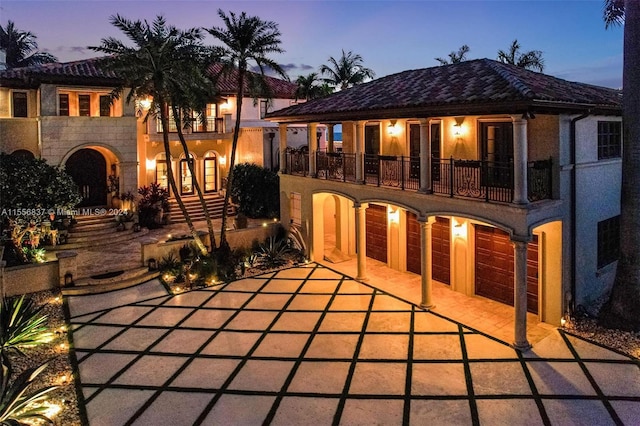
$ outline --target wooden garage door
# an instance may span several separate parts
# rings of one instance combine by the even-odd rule
[[[475,294],[482,296],[514,306],[514,250],[510,240],[509,234],[496,228],[475,225]],[[527,258],[527,311],[534,313],[538,313],[538,241],[536,235],[528,245]]]
[[[442,283],[449,284],[450,280],[450,221],[448,218],[436,217],[436,221],[432,226],[432,278]]]
[[[387,210],[386,206],[382,206],[371,204],[369,206],[366,210],[366,254],[367,256],[385,263],[387,262]]]
[[[450,284],[450,233],[449,218],[436,217],[436,221],[432,226],[432,278],[438,281],[446,284]],[[407,213],[407,270],[421,275],[421,264],[420,260],[421,254],[420,224],[417,220],[417,216],[412,213]]]

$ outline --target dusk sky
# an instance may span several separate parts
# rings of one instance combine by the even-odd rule
[[[219,7],[224,11],[245,12],[279,24],[285,53],[273,58],[285,66],[291,78],[314,71],[331,56],[338,57],[343,49],[360,54],[367,65],[380,77],[405,70],[436,66],[435,57],[445,57],[465,43],[471,47],[468,58],[496,58],[498,49],[506,50],[516,37],[524,50],[542,50],[545,63],[545,73],[569,80],[619,88],[622,80],[622,27],[616,27],[605,30],[602,15],[603,0],[453,1],[301,1],[189,1],[185,0],[149,1],[58,1],[3,0],[0,4],[0,21],[3,26],[11,19],[18,29],[30,31],[37,35],[40,48],[55,55],[63,62],[98,56],[86,47],[98,45],[103,37],[112,36],[125,40],[124,36],[109,23],[109,16],[118,13],[129,19],[152,19],[162,13],[170,24],[180,28],[221,26],[222,22],[216,12]]]

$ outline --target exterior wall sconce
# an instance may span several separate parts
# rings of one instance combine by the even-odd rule
[[[454,117],[455,123],[453,127],[453,133],[455,137],[461,137],[463,133],[463,126],[462,126],[465,119],[465,117]]]
[[[455,219],[454,217],[453,221],[452,234],[453,238],[460,238],[466,240],[467,238],[467,230],[466,221],[459,219]]]
[[[151,271],[156,271],[158,267],[157,261],[155,258],[152,258],[148,259],[148,270]]]
[[[152,102],[151,99],[147,98],[145,98],[140,100],[140,107],[145,110],[148,110],[151,106]]]
[[[388,219],[390,224],[399,224],[400,220],[400,213],[399,208],[394,209],[390,207],[388,207],[388,212],[387,210],[388,215]]]
[[[397,131],[396,126],[397,120],[391,120],[387,130],[389,136],[395,136],[397,135]]]
[[[146,169],[149,170],[155,170],[156,168],[156,160],[154,159],[147,159],[146,162]]]
[[[225,166],[226,164],[226,156],[222,155],[224,156],[220,156],[219,163],[221,166]]]
[[[73,287],[74,285],[73,276],[71,272],[67,272],[64,276],[64,286],[67,287]]]

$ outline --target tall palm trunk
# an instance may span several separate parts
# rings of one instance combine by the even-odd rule
[[[238,88],[236,110],[236,114],[232,146],[229,169],[227,179],[225,195],[223,207],[222,218],[220,241],[220,247],[228,248],[228,243],[226,237],[226,226],[230,196],[233,182],[235,161],[239,135],[240,131],[240,121],[244,92],[244,81],[246,64],[240,64],[238,68],[238,80],[237,82]]]
[[[202,254],[206,255],[208,252],[206,247],[202,242],[193,224],[179,193],[175,180],[171,164],[171,158],[170,145],[168,131],[168,116],[167,118],[168,104],[164,99],[159,99],[160,111],[160,117],[163,130],[163,138],[165,154],[167,161],[167,174],[168,180],[177,202],[186,221],[191,234],[198,249]]]
[[[194,186],[196,190],[202,208],[204,213],[207,224],[211,247],[210,248],[212,252],[216,249],[216,243],[213,225],[200,185],[196,177],[193,163],[190,159],[188,147],[182,130],[182,121],[178,109],[173,104],[172,107],[173,113],[176,120],[177,133],[183,149],[189,170],[193,179]]]
[[[623,77],[623,136],[622,189],[620,227],[620,257],[617,268],[616,278],[610,300],[603,310],[602,321],[607,326],[632,330],[640,330],[640,166],[640,2],[636,0],[626,0],[624,6],[624,54]]]

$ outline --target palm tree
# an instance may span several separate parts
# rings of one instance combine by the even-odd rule
[[[609,302],[604,306],[601,318],[602,323],[606,326],[640,331],[640,215],[640,194],[638,190],[640,183],[640,168],[638,164],[640,153],[640,45],[640,3],[636,0],[605,0],[604,19],[607,28],[612,25],[624,25],[623,93],[623,145],[620,229],[620,257],[617,268],[616,277]]]
[[[459,48],[457,52],[453,51],[449,53],[449,59],[439,57],[435,58],[441,65],[446,65],[459,63],[467,60],[466,55],[470,50],[470,47],[465,44]]]
[[[307,76],[299,76],[296,81],[297,87],[295,95],[296,95],[296,99],[302,99],[309,100],[324,96],[332,92],[330,88],[326,83],[322,85],[318,75],[316,72],[308,74]]]
[[[260,95],[269,97],[268,88],[264,77],[266,69],[272,71],[286,78],[286,74],[279,64],[270,58],[271,54],[284,52],[281,46],[281,34],[276,23],[272,21],[263,21],[259,17],[249,16],[243,11],[239,16],[232,12],[227,15],[220,8],[217,13],[224,23],[224,27],[214,27],[206,30],[223,44],[217,49],[222,65],[221,75],[231,76],[235,77],[236,89],[236,113],[231,155],[223,208],[220,241],[220,248],[228,250],[228,243],[226,237],[226,230],[227,214],[233,179],[237,148],[240,131],[240,123],[243,101],[246,92],[255,97]],[[251,65],[260,72],[247,72]]]
[[[152,103],[150,113],[159,115],[163,131],[164,150],[167,161],[167,177],[172,190],[198,248],[203,254],[207,254],[207,248],[202,242],[185,207],[176,184],[170,160],[171,156],[169,140],[169,111],[172,100],[172,94],[180,87],[187,87],[191,84],[187,77],[192,75],[191,69],[199,67],[206,52],[201,43],[204,34],[198,29],[194,28],[184,31],[179,30],[172,26],[168,26],[163,16],[158,16],[151,25],[146,21],[131,21],[119,15],[110,17],[110,22],[124,33],[135,47],[130,47],[112,37],[101,40],[101,45],[90,49],[110,55],[101,61],[105,67],[113,71],[122,79],[123,83],[112,92],[112,97],[116,98],[128,87],[127,102],[140,98],[152,96]]]
[[[6,54],[6,64],[7,68],[12,68],[36,65],[47,63],[56,62],[57,58],[51,54],[37,51],[38,45],[35,39],[37,38],[33,33],[25,31],[18,30],[10,19],[5,28],[0,25],[0,48],[5,50]]]
[[[522,53],[519,52],[520,46],[516,38],[510,46],[508,52],[501,50],[498,51],[497,60],[503,63],[515,65],[527,69],[536,69],[542,73],[544,69],[544,60],[542,56],[542,51],[538,50],[534,50]]]
[[[343,90],[352,86],[358,84],[375,77],[375,72],[369,68],[363,66],[363,59],[360,54],[355,54],[351,51],[346,53],[342,48],[342,54],[340,58],[336,60],[333,56],[328,58],[329,65],[322,65],[320,68],[320,74],[329,76],[323,80],[338,90]]]

